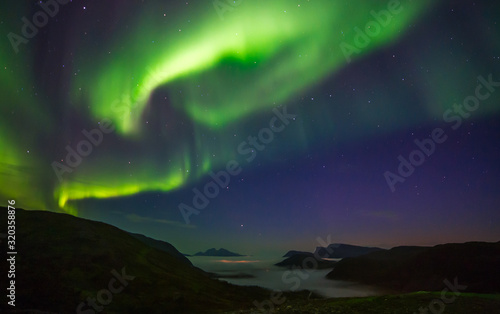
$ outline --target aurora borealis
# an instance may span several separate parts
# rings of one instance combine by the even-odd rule
[[[108,222],[135,232],[148,233],[184,249],[203,250],[205,243],[222,243],[227,235],[256,248],[255,238],[273,247],[312,245],[317,236],[331,234],[340,242],[371,245],[424,244],[466,240],[499,240],[496,228],[500,222],[498,180],[499,136],[498,115],[500,92],[493,91],[456,131],[447,129],[448,139],[392,193],[383,174],[397,167],[399,155],[407,156],[414,148],[413,140],[426,138],[437,127],[447,128],[442,114],[474,92],[480,76],[500,81],[499,6],[485,1],[454,3],[450,1],[249,1],[69,1],[44,1],[45,5],[57,3],[57,11],[33,38],[13,49],[8,33],[22,35],[23,17],[30,19],[42,9],[37,3],[10,5],[0,16],[3,39],[0,49],[0,75],[2,98],[0,122],[0,194],[4,200],[15,199],[20,208],[59,211]],[[187,225],[179,211],[179,204],[192,205],[193,190],[202,188],[233,159],[242,169]],[[275,113],[284,109],[297,117],[271,139],[249,162],[237,147],[268,126]],[[105,124],[112,127],[73,168],[67,154]],[[356,49],[347,57],[345,49]],[[61,170],[59,177],[53,163]]]

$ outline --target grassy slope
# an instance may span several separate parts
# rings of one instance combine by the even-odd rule
[[[289,301],[282,305],[276,308],[275,313],[340,313],[344,314],[353,313],[357,313],[361,314],[370,313],[378,314],[383,313],[406,314],[419,313],[419,308],[427,308],[433,300],[440,299],[440,292],[418,292],[409,294],[359,298],[347,298],[320,300],[312,300],[307,302],[301,301]],[[460,294],[452,303],[446,304],[443,313],[471,314],[480,313],[487,313],[489,314],[500,313],[500,295]],[[447,298],[452,298],[452,294],[448,294]],[[422,313],[433,313],[430,310]],[[440,308],[436,305],[436,311]]]
[[[16,258],[16,271],[17,309],[23,308],[45,310],[63,313],[74,312],[78,304],[88,297],[96,297],[98,291],[106,288],[112,276],[110,270],[115,269],[119,272],[126,266],[126,273],[137,277],[121,292],[113,296],[113,300],[105,309],[106,313],[162,313],[179,311],[198,312],[240,308],[248,308],[254,299],[266,299],[270,295],[265,289],[236,287],[224,282],[212,279],[204,272],[186,263],[180,261],[168,253],[149,247],[126,232],[107,224],[78,218],[69,215],[16,209],[16,241],[18,254]],[[2,262],[1,274],[7,274],[6,262]],[[2,252],[6,251],[5,242],[2,242]],[[1,215],[1,220],[5,220],[7,215]],[[6,221],[0,221],[4,227]]]

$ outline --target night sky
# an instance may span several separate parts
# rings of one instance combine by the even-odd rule
[[[15,199],[17,207],[62,212],[111,224],[169,242],[185,253],[219,247],[246,254],[293,249],[311,250],[319,244],[316,239],[330,237],[333,242],[390,247],[398,245],[431,245],[448,242],[500,241],[500,4],[493,1],[336,1],[330,0],[144,1],[128,0],[74,1],[60,0],[1,3],[0,86],[0,194],[6,207],[7,200]],[[39,27],[23,27],[35,18]]]

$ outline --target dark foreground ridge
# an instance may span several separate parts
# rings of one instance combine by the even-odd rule
[[[326,277],[330,279],[353,281],[391,289],[401,292],[422,291],[438,291],[445,287],[444,280],[454,282],[456,277],[459,284],[467,286],[466,292],[491,293],[500,293],[500,272],[498,268],[500,264],[500,242],[493,243],[481,242],[470,242],[458,244],[444,244],[431,247],[414,247],[408,246],[396,247],[387,251],[380,251],[357,257],[344,259],[338,262],[335,267]]]
[[[255,287],[239,287],[214,279],[208,274],[183,260],[183,256],[172,246],[167,249],[176,251],[169,252],[148,245],[129,233],[107,224],[75,217],[70,215],[41,211],[27,211],[16,208],[16,311],[27,309],[59,313],[78,313],[77,308],[81,304],[81,313],[93,313],[94,309],[90,306],[87,298],[91,298],[104,313],[199,313],[252,308],[252,301],[269,298],[269,291]],[[6,312],[15,309],[7,304],[7,298],[3,297],[0,306],[0,312]],[[7,276],[7,263],[1,262],[1,275]],[[6,226],[6,215],[1,215],[0,224]],[[1,241],[2,251],[6,252],[6,241]],[[99,300],[106,303],[111,295],[110,304],[103,305]],[[7,208],[1,208],[2,212],[6,212]],[[5,281],[1,280],[3,287]]]

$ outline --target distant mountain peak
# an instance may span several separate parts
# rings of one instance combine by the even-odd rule
[[[377,247],[367,247],[354,245],[337,243],[333,243],[328,245],[327,247],[317,247],[314,253],[322,257],[333,258],[339,258],[354,257],[367,254],[372,252],[385,250]]]
[[[283,257],[289,258],[298,255],[305,255],[309,254],[314,256],[317,258],[337,258],[354,257],[367,254],[373,252],[386,250],[381,248],[375,247],[367,247],[347,244],[337,243],[332,243],[325,247],[318,246],[313,253],[301,251],[293,250],[288,251]]]
[[[299,254],[306,254],[310,252],[299,251],[295,250],[291,250],[287,252],[283,257],[289,257]]]

